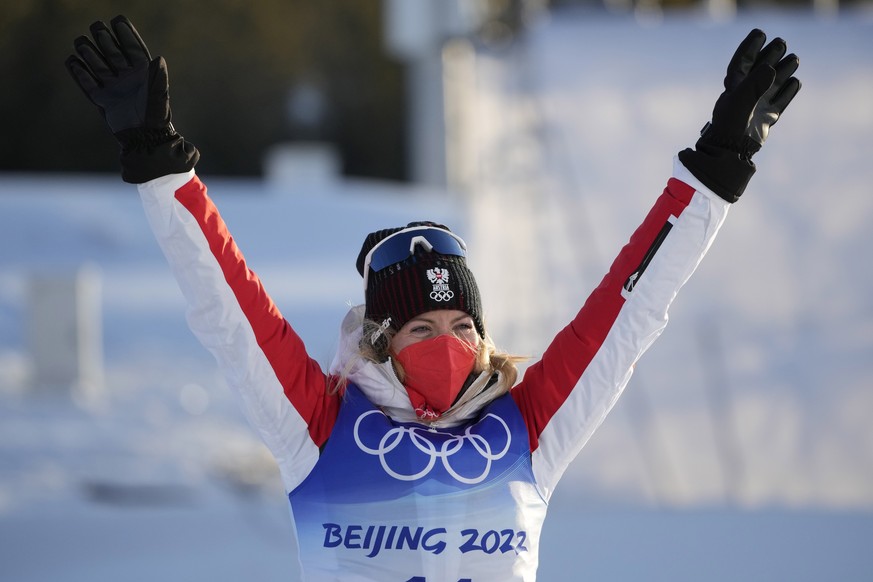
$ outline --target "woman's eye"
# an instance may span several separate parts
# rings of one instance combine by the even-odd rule
[[[430,329],[426,326],[417,326],[413,328],[410,331],[415,334],[425,334],[429,333]]]

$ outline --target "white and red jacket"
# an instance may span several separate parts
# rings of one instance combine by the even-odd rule
[[[636,362],[666,326],[668,307],[708,250],[728,211],[729,204],[709,191],[676,160],[673,178],[582,308],[507,396],[487,388],[437,425],[419,425],[405,391],[388,363],[379,365],[355,357],[363,309],[353,308],[343,322],[340,350],[327,373],[320,368],[246,263],[204,187],[193,171],[159,178],[138,186],[148,219],[188,302],[188,322],[195,335],[216,358],[230,385],[239,393],[245,413],[277,460],[295,524],[304,579],[317,581],[442,582],[500,582],[535,579],[540,531],[549,498],[562,474],[611,409],[628,382]],[[341,392],[332,389],[338,374],[347,373],[350,384]]]

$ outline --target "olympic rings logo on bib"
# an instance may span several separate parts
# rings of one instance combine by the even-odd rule
[[[509,450],[511,441],[510,429],[503,419],[491,413],[487,414],[477,425],[469,427],[460,435],[437,431],[418,426],[399,426],[389,429],[381,437],[376,447],[370,447],[361,440],[360,427],[363,420],[373,414],[382,414],[381,410],[371,410],[359,416],[354,425],[354,440],[359,449],[369,455],[378,456],[383,469],[390,477],[402,481],[414,481],[429,475],[439,459],[446,472],[459,482],[471,485],[480,483],[488,477],[493,462],[503,458]],[[422,468],[414,472],[400,472],[391,466],[388,458],[389,454],[402,444],[407,434],[414,449],[423,455],[424,463]],[[484,467],[477,475],[462,475],[452,463],[452,457],[469,445],[484,460]],[[475,433],[471,430],[489,418],[497,421],[505,433],[505,443],[500,451],[494,452],[489,441],[480,434]]]
[[[431,299],[438,302],[449,301],[454,297],[454,293],[449,287],[448,282],[450,274],[448,270],[440,267],[436,267],[426,271],[426,275],[433,286],[433,289],[430,294]]]

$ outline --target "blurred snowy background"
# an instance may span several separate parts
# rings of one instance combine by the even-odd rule
[[[347,179],[309,169],[262,180],[203,177],[236,238],[279,306],[319,361],[330,362],[340,318],[362,295],[353,261],[366,232],[422,218],[443,221],[468,239],[492,334],[504,349],[536,356],[576,311],[666,183],[675,152],[693,143],[720,91],[724,67],[737,44],[753,26],[784,38],[801,59],[802,90],[756,159],[759,171],[704,263],[679,296],[666,332],[640,363],[622,400],[567,473],[554,496],[542,540],[540,580],[873,580],[873,272],[868,254],[873,245],[873,166],[873,13],[744,12],[722,21],[700,16],[645,13],[639,18],[565,9],[536,19],[516,42],[483,46],[453,40],[443,54],[449,188]],[[246,425],[210,358],[188,332],[180,295],[149,232],[134,188],[114,176],[0,174],[0,578],[11,581],[294,580],[294,556],[284,498],[273,463]],[[42,300],[49,280],[77,286],[81,312],[100,324],[36,337],[33,330],[52,304]],[[74,332],[83,351],[82,383],[72,388],[40,384],[39,356],[47,345],[72,346]]]

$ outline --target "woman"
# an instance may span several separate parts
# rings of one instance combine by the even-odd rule
[[[109,27],[100,22],[91,26],[92,39],[80,37],[66,63],[75,81],[99,108],[120,143],[123,180],[138,184],[148,219],[188,301],[190,327],[218,361],[230,383],[240,393],[246,414],[277,460],[295,524],[304,576],[306,580],[473,581],[535,580],[541,526],[549,497],[565,469],[610,410],[630,378],[634,364],[665,327],[668,307],[711,244],[732,203],[737,201],[756,168],[750,160],[801,85],[793,75],[799,63],[779,38],[765,45],[765,33],[754,29],[740,45],[728,67],[724,90],[694,149],[681,151],[665,190],[579,312],[518,383],[514,357],[497,351],[485,328],[478,288],[467,266],[465,242],[443,225],[423,221],[367,235],[356,262],[365,287],[365,304],[351,310],[343,322],[340,350],[325,374],[251,272],[193,169],[200,155],[171,125],[166,62],[153,58],[128,19],[118,16]]]

